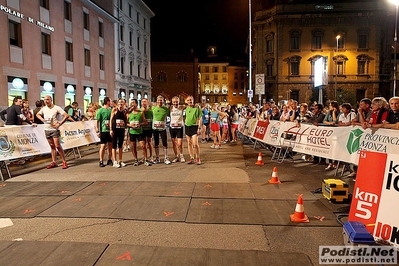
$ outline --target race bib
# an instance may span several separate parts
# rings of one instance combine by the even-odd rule
[[[116,119],[116,128],[124,128],[125,126],[124,120],[120,119]]]
[[[171,127],[174,128],[181,128],[182,127],[182,123],[181,122],[177,122],[175,123],[171,123]]]
[[[140,122],[138,121],[132,121],[131,120],[130,125],[133,129],[137,129],[140,128]]]
[[[108,131],[110,128],[110,121],[109,120],[105,120],[104,123],[105,126]]]
[[[216,123],[216,118],[211,118],[211,123]]]
[[[153,124],[154,129],[166,129],[166,125],[164,121],[154,121]]]

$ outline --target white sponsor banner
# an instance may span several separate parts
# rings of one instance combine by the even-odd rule
[[[50,147],[44,133],[44,126],[40,125],[33,127],[29,125],[25,125],[23,126],[8,126],[0,128],[0,161],[7,160],[48,153],[50,153]],[[99,139],[95,132],[95,120],[85,121],[66,123],[60,127],[61,137],[59,138],[64,149],[78,147],[92,143],[99,142]]]
[[[333,127],[331,126],[316,126],[302,123],[298,128],[294,122],[284,122],[271,120],[267,127],[266,132],[260,139],[256,131],[258,123],[263,125],[259,126],[264,128],[264,124],[252,117],[252,119],[241,119],[239,123],[245,123],[238,127],[241,133],[248,137],[256,139],[267,144],[275,146],[281,144],[285,141],[282,135],[292,135],[288,143],[292,147],[294,151],[298,152],[351,163],[357,164],[359,156],[361,150],[392,154],[399,154],[399,140],[398,131],[393,129],[373,128],[364,129],[359,126]]]

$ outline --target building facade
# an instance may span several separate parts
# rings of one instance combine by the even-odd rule
[[[191,55],[185,56],[173,56],[169,58],[164,58],[161,60],[152,62],[152,73],[153,77],[152,84],[152,95],[151,100],[155,102],[158,95],[164,96],[166,102],[169,103],[172,97],[177,96],[180,98],[180,102],[184,103],[185,99],[190,95],[194,96],[194,100],[198,102],[198,58]]]
[[[393,7],[386,1],[339,1],[329,4],[319,4],[314,1],[297,1],[276,1],[276,5],[265,10],[257,11],[252,25],[253,35],[253,77],[257,74],[264,74],[265,80],[265,90],[261,97],[263,101],[273,99],[277,102],[291,98],[301,102],[312,102],[318,91],[322,88],[323,94],[323,104],[328,99],[340,102],[349,102],[353,104],[365,97],[383,96],[387,98],[391,96],[393,66],[391,58],[394,20]],[[314,88],[315,61],[322,57],[326,59],[325,68],[327,75],[325,82],[322,86]],[[255,95],[254,99],[259,98]]]
[[[0,39],[1,48],[0,57],[2,68],[0,78],[0,91],[5,97],[0,97],[0,107],[5,108],[12,103],[12,100],[16,95],[28,100],[32,109],[35,101],[41,99],[46,95],[51,95],[57,105],[65,106],[74,101],[78,102],[80,107],[86,109],[89,103],[100,101],[103,95],[113,94],[115,84],[114,79],[115,72],[114,59],[114,24],[117,20],[111,15],[113,10],[107,5],[102,7],[100,0],[98,4],[88,0],[74,1],[70,0],[38,1],[0,0],[0,16],[2,32]]]
[[[143,98],[151,99],[151,65],[150,42],[150,19],[155,15],[142,0],[114,0],[114,16],[118,18],[119,24],[115,26],[115,48],[116,46],[115,55],[115,93],[114,98],[125,98],[129,103],[131,99],[137,99],[140,105]]]

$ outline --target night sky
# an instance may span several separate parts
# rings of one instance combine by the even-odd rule
[[[168,1],[156,0],[143,0],[151,10],[156,14],[151,20],[151,51],[154,58],[160,55],[187,54],[193,49],[195,54],[200,54],[205,52],[207,46],[212,45],[216,45],[220,55],[244,57],[249,28],[248,13],[248,0],[203,0],[199,1],[179,0]]]

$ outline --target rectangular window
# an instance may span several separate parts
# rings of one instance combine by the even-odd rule
[[[290,39],[290,50],[298,50],[300,49],[299,44],[299,36],[291,36]]]
[[[126,58],[122,57],[120,59],[120,70],[121,74],[124,74],[124,65],[125,59]]]
[[[129,45],[132,46],[133,46],[133,32],[131,31],[129,31]]]
[[[273,52],[273,44],[272,40],[267,40],[266,43],[266,52],[270,53]]]
[[[99,66],[100,70],[105,70],[104,65],[104,55],[103,54],[99,54]]]
[[[338,49],[343,49],[344,47],[344,42],[345,44],[344,39],[343,37],[342,37],[338,39]]]
[[[132,12],[133,8],[131,4],[129,4],[129,9],[128,14],[129,12],[129,17],[132,18]]]
[[[64,19],[69,20],[67,21],[71,21],[72,20],[72,16],[71,3],[66,1],[64,1]]]
[[[322,36],[313,36],[312,39],[312,49],[320,50],[322,47]]]
[[[214,74],[215,73],[218,73],[218,67],[216,65],[213,69]]]
[[[147,46],[147,42],[144,42],[144,54],[147,54],[147,48],[146,50]]]
[[[368,35],[358,35],[358,48],[361,49],[367,49],[368,47]]]
[[[143,28],[146,29],[146,19],[143,19]]]
[[[49,9],[49,0],[40,0],[40,6],[46,9]]]
[[[83,23],[84,29],[89,30],[89,14],[85,12],[83,12]]]
[[[119,6],[120,10],[123,10],[123,0],[119,0]]]
[[[208,73],[209,71],[209,66],[206,66],[205,68],[205,72]]]
[[[137,50],[140,51],[140,37],[137,37]]]
[[[140,14],[138,11],[136,14],[136,22],[139,26],[140,24]]]
[[[10,45],[12,45],[17,46],[22,48],[22,37],[21,24],[13,21],[11,20],[9,20],[9,33]]]
[[[223,72],[227,72],[227,67],[225,65],[223,68]]]
[[[120,25],[120,40],[123,41],[124,41],[124,29],[123,25]]]
[[[90,57],[90,50],[88,49],[84,49],[84,60],[85,66],[91,66]]]
[[[137,71],[137,76],[140,77],[141,77],[141,66],[142,65],[138,64],[137,69],[138,73]]]
[[[299,62],[291,62],[291,75],[299,75]]]
[[[344,75],[344,63],[343,61],[339,61],[338,63],[337,61],[337,75]]]
[[[133,61],[130,61],[129,64],[129,74],[132,75],[133,75]]]
[[[367,74],[366,69],[366,61],[358,61],[358,75]]]
[[[65,43],[66,55],[66,60],[69,61],[73,62],[73,44],[69,42],[67,42]]]
[[[266,75],[269,76],[273,76],[273,65],[269,64],[265,67],[267,67]]]
[[[42,46],[42,53],[44,54],[51,55],[51,39],[49,34],[46,34],[42,32],[41,34]]]
[[[103,22],[99,21],[98,28],[99,26],[99,37],[102,37],[103,39],[104,35],[104,26]]]

